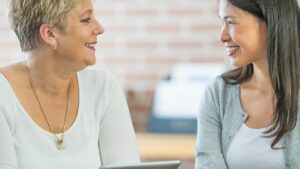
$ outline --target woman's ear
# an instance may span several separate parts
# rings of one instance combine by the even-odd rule
[[[57,45],[57,43],[55,35],[54,29],[50,27],[50,26],[46,24],[42,24],[39,31],[40,32],[40,36],[43,42],[51,47],[51,48],[56,49]]]

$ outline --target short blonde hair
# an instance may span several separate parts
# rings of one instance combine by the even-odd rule
[[[22,51],[29,51],[33,49],[37,48],[40,43],[40,38],[39,31],[41,24],[47,24],[51,27],[58,27],[63,29],[65,24],[65,17],[77,4],[79,0],[9,0],[9,13],[8,11],[10,25],[13,30],[16,34],[19,40]]]

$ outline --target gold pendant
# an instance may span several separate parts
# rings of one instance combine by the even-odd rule
[[[66,145],[63,138],[59,139],[56,139],[55,143],[56,141],[56,146],[58,150],[63,150],[66,146]]]

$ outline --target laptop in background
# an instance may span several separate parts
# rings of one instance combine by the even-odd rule
[[[149,162],[143,162],[138,164],[124,165],[108,165],[100,167],[100,169],[177,169],[181,162],[178,160],[174,160],[176,161],[167,161]]]

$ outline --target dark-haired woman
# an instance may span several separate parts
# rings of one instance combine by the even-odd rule
[[[196,169],[300,169],[300,119],[299,108],[300,56],[300,13],[297,0],[219,0],[219,16],[222,22],[220,38],[226,49],[232,64],[236,69],[225,73],[213,81],[207,88],[203,97],[201,108],[198,118],[198,133],[196,149]]]

